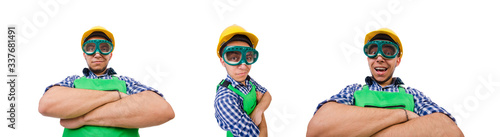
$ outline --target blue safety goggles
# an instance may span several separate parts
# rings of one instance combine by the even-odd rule
[[[223,59],[226,63],[226,64],[233,65],[239,65],[243,63],[250,65],[256,62],[258,58],[258,51],[250,47],[240,46],[228,46],[224,48],[224,51],[222,55]]]
[[[364,47],[364,52],[366,56],[370,58],[374,58],[378,56],[379,54],[383,56],[385,58],[391,59],[396,57],[399,53],[399,47],[396,43],[388,41],[375,40],[367,43]]]
[[[103,55],[107,55],[111,53],[113,50],[113,45],[110,41],[106,40],[88,40],[82,45],[82,49],[84,53],[88,55],[92,55],[96,53],[97,51],[101,54]]]

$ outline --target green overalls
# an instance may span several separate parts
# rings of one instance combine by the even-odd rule
[[[232,86],[230,82],[223,80],[217,87],[217,89],[221,86],[225,87],[229,89],[237,94],[243,98],[243,110],[247,113],[245,114],[249,115],[252,113],[256,106],[257,103],[256,88],[250,80],[249,82],[252,87],[251,91],[246,95],[244,94],[240,91]],[[229,131],[227,131],[227,137],[233,137],[233,134]]]
[[[77,129],[69,129],[65,128],[63,133],[63,137],[139,137],[138,128],[126,128],[112,127],[94,126],[86,125],[82,127]],[[118,91],[126,94],[127,93],[125,81],[119,80],[117,77],[113,76],[112,79],[88,79],[84,76],[74,81],[75,88],[84,89],[96,90],[107,91]]]
[[[369,90],[369,89],[368,85],[364,85],[362,90],[355,91],[354,94],[354,102],[355,106],[366,107],[382,108],[393,109],[405,109],[409,111],[414,111],[414,102],[413,95],[409,94],[407,94],[404,88],[400,86],[398,86],[399,92],[395,92],[375,91]]]

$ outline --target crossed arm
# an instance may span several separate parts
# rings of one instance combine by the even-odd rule
[[[227,130],[232,132],[236,136],[257,136],[257,132],[261,136],[267,136],[267,127],[266,122],[263,111],[268,107],[271,99],[269,93],[265,95],[257,91],[257,104],[252,113],[249,115],[241,108],[241,104],[239,104],[237,99],[238,95],[229,90],[221,90],[223,91],[218,91],[214,102],[215,112],[215,116],[219,125],[223,130]],[[255,122],[257,118],[262,119],[257,123]],[[260,110],[260,115],[256,115],[259,113]]]
[[[258,127],[260,132],[259,137],[266,137],[268,136],[267,125],[267,124],[264,114],[262,114],[262,121]]]
[[[265,92],[263,95],[261,92],[257,92],[257,104],[255,108],[251,114],[250,117],[254,122],[257,126],[258,125],[260,124],[262,120],[264,115],[264,111],[268,108],[272,99],[272,98],[269,92]]]
[[[409,121],[407,121],[405,111],[398,109],[363,108],[363,107],[352,106],[341,104],[334,102],[330,102],[323,105],[316,113],[311,120],[308,126],[307,135],[308,137],[317,136],[463,136],[463,134],[456,124],[447,116],[441,113],[435,113],[420,117],[413,112],[407,111]]]
[[[139,128],[159,125],[173,119],[175,115],[172,108],[168,102],[152,91],[145,91],[132,95],[128,95],[121,93],[106,91],[91,90],[71,88],[59,86],[54,86],[49,89],[40,100],[39,105],[39,111],[42,115],[52,117],[61,118],[61,125],[67,128],[77,128],[85,125],[106,126],[128,128]],[[122,98],[121,100],[118,94],[120,94]]]
[[[251,118],[258,127],[260,132],[259,136],[262,137],[267,137],[267,124],[265,119],[264,112],[269,106],[272,99],[272,98],[269,92],[267,92],[263,94],[261,92],[257,92],[257,101],[258,103],[251,115]]]

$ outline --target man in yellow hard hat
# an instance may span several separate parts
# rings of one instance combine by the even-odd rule
[[[396,67],[400,64],[403,53],[403,48],[400,39],[391,29],[383,28],[369,33],[365,36],[365,45],[363,49],[367,59],[371,74],[372,75],[365,78],[366,85],[358,84],[349,85],[337,94],[319,104],[315,113],[308,126],[307,136],[311,137],[316,136],[463,136],[463,134],[454,121],[454,117],[443,108],[439,106],[417,89],[409,87],[403,87],[403,83],[401,79],[393,76]]]
[[[127,76],[114,76],[117,74],[113,68],[108,68],[107,66],[112,56],[115,45],[115,40],[112,33],[100,26],[96,26],[85,32],[82,37],[81,42],[81,48],[88,67],[83,69],[83,76],[74,75],[68,77],[60,82],[47,87],[39,103],[39,111],[42,115],[51,117],[60,118],[60,123],[64,128],[63,137],[135,137],[139,136],[138,128],[153,126],[162,124],[174,118],[174,112],[170,105],[157,90],[142,84]]]
[[[214,103],[215,111],[215,116],[220,127],[227,132],[227,137],[234,136],[249,136],[253,137],[260,136],[267,136],[267,127],[264,112],[270,104],[271,100],[271,96],[267,89],[262,86],[249,76],[249,74],[252,64],[257,61],[259,55],[256,49],[258,38],[253,34],[248,32],[241,27],[236,25],[233,25],[226,28],[221,34],[217,48],[217,54],[223,67],[225,67],[228,76],[218,84]]]

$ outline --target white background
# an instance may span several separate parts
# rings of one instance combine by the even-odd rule
[[[45,137],[61,136],[63,129],[56,118],[45,117],[37,112],[38,102],[47,86],[58,82],[71,75],[82,75],[81,71],[86,65],[80,47],[81,35],[93,26],[100,25],[111,31],[115,35],[116,47],[109,65],[121,75],[129,76],[159,90],[175,110],[176,117],[163,125],[141,129],[140,134],[145,137],[166,136],[224,136],[225,132],[219,128],[214,116],[213,102],[216,84],[227,75],[216,54],[216,45],[222,29],[236,23],[258,36],[260,40],[257,49],[260,53],[259,61],[253,65],[250,75],[269,90],[273,97],[272,105],[265,111],[270,136],[305,136],[307,125],[313,114],[318,103],[338,92],[348,84],[363,83],[365,76],[370,75],[365,56],[360,52],[365,33],[383,27],[388,27],[398,34],[404,47],[404,56],[394,75],[402,78],[406,85],[420,90],[454,115],[459,126],[466,136],[490,136],[498,134],[498,107],[500,94],[499,39],[500,26],[498,2],[482,1],[430,1],[395,0],[373,1],[369,0],[336,2],[330,1],[282,1],[204,0],[176,1],[123,1],[117,2],[57,0],[28,1],[2,1],[0,5],[1,40],[6,42],[7,26],[15,23],[18,29],[18,77],[16,129],[7,128],[8,121],[5,119],[0,136],[41,136]],[[7,94],[9,89],[5,83],[1,85],[0,110],[8,110]],[[6,43],[0,51],[6,55]],[[7,73],[6,64],[1,71]],[[4,119],[9,115],[4,111]]]

